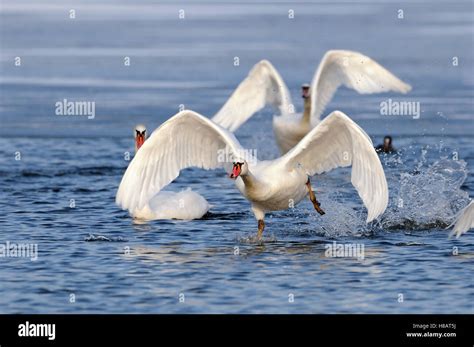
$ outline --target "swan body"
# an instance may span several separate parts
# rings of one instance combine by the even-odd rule
[[[281,153],[283,154],[287,152],[297,144],[312,128],[310,122],[303,122],[301,118],[303,116],[300,114],[294,114],[290,115],[282,115],[273,117],[273,129],[275,137],[277,143]]]
[[[257,220],[263,219],[266,212],[272,211],[285,210],[289,208],[290,202],[292,202],[296,205],[308,195],[308,191],[305,184],[308,180],[308,175],[302,167],[296,167],[292,170],[286,170],[283,165],[276,163],[263,162],[253,166],[249,166],[251,172],[257,172],[258,174],[251,174],[239,177],[236,181],[236,185],[241,194],[249,200],[252,204],[252,208]],[[274,174],[279,171],[278,175]]]
[[[454,227],[449,236],[455,235],[457,239],[463,234],[470,230],[470,229],[474,228],[474,200],[471,200],[468,206],[465,207],[458,215],[454,223]]]
[[[135,218],[143,220],[157,220],[170,219],[189,220],[202,218],[208,211],[210,207],[206,199],[189,188],[180,192],[165,191],[161,191],[153,197],[145,207],[140,210],[136,210],[133,216]]]
[[[264,217],[267,212],[286,209],[294,206],[309,194],[315,208],[320,214],[324,214],[311,188],[309,177],[340,167],[352,166],[351,181],[368,210],[367,222],[372,221],[385,211],[388,203],[388,190],[384,171],[370,139],[364,131],[346,115],[338,111],[333,112],[314,128],[290,151],[277,159],[266,161],[259,161],[242,147],[234,135],[211,120],[195,112],[187,110],[177,114],[161,125],[141,147],[125,172],[116,195],[116,203],[133,215],[138,214],[149,204],[149,200],[175,179],[183,168],[197,167],[209,170],[222,168],[231,172],[230,177],[235,179],[235,186],[249,202],[258,224],[260,237],[264,227]],[[229,159],[222,159],[221,155],[222,151],[227,151],[231,154]]]
[[[248,75],[239,85],[228,100],[213,118],[214,122],[229,130],[234,132],[254,114],[267,105],[271,105],[277,112],[273,120],[273,128],[277,144],[282,154],[286,153],[292,148],[312,129],[321,122],[320,118],[326,107],[339,87],[345,86],[356,91],[361,94],[367,94],[394,91],[392,92],[406,93],[411,90],[410,86],[399,79],[372,59],[360,53],[346,50],[331,50],[325,54],[314,75],[311,85],[303,85],[304,111],[296,114],[287,86],[278,72],[269,61],[263,60],[256,64],[251,70]]]

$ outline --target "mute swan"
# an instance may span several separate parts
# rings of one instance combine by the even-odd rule
[[[261,238],[264,228],[264,217],[266,212],[286,209],[301,201],[308,193],[315,208],[320,214],[324,214],[311,187],[309,176],[352,165],[351,181],[368,210],[367,222],[372,221],[385,211],[388,203],[388,191],[384,171],[370,139],[364,131],[344,113],[337,111],[332,113],[313,129],[289,152],[277,159],[268,161],[259,161],[243,148],[233,134],[202,115],[186,110],[175,115],[160,126],[143,145],[127,168],[117,192],[116,203],[133,214],[145,207],[150,199],[164,187],[178,177],[181,170],[188,167],[199,167],[207,170],[221,167],[231,171],[230,176],[243,196],[250,201],[252,210],[258,222],[258,238]]]
[[[450,234],[450,237],[454,235],[458,238],[463,234],[474,227],[474,200],[471,201],[458,215],[454,223],[450,227],[454,224],[454,227]]]
[[[180,192],[164,191],[159,191],[156,195],[151,197],[147,204],[140,209],[135,210],[132,216],[135,218],[145,220],[170,219],[176,219],[189,220],[202,218],[208,211],[210,206],[204,197],[188,188],[188,189]],[[146,141],[147,137],[146,127],[140,124],[135,127],[134,137],[135,135],[135,152],[139,153],[138,151]]]
[[[368,57],[357,52],[342,50],[331,50],[325,54],[314,75],[311,86],[307,84],[302,85],[302,96],[304,100],[304,114],[295,114],[289,91],[281,76],[269,61],[263,59],[253,67],[249,74],[239,85],[224,105],[212,119],[216,123],[229,130],[234,132],[255,113],[270,103],[280,113],[273,117],[273,128],[277,143],[282,154],[286,153],[292,148],[313,128],[320,122],[320,117],[338,88],[343,85],[362,94],[378,93],[391,91],[405,93],[411,90],[411,86],[403,82],[375,61]]]

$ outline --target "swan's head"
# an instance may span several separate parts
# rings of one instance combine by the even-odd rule
[[[308,84],[304,84],[301,86],[302,98],[305,99],[309,97],[310,97],[310,85]]]
[[[135,126],[134,134],[135,140],[135,151],[139,151],[138,150],[144,143],[146,139],[147,135],[145,126],[141,124]]]
[[[234,161],[233,164],[232,171],[229,177],[232,179],[238,179],[236,178],[242,175],[247,175],[248,171],[248,165],[246,161]]]

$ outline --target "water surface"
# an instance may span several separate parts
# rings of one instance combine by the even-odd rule
[[[473,79],[473,3],[459,1],[441,2],[288,2],[256,3],[192,1],[176,5],[172,2],[53,1],[3,1],[0,13],[0,121],[0,241],[38,243],[38,259],[0,258],[0,312],[7,313],[474,313],[474,236],[471,232],[458,239],[448,239],[446,228],[474,194]],[[221,171],[186,170],[169,188],[176,191],[190,187],[203,195],[213,206],[205,219],[190,221],[156,221],[138,225],[114,204],[115,191],[128,164],[123,153],[133,151],[132,127],[137,123],[144,123],[151,130],[176,113],[181,105],[212,117],[255,62],[268,58],[282,74],[300,108],[299,84],[309,82],[320,59],[328,49],[352,49],[368,54],[413,86],[413,91],[405,96],[391,94],[362,96],[342,88],[326,110],[341,109],[365,129],[376,144],[391,133],[399,152],[396,156],[381,156],[390,188],[390,206],[378,222],[365,225],[366,212],[350,181],[350,169],[342,169],[313,178],[313,185],[327,215],[320,217],[306,200],[294,209],[268,214],[264,244],[253,242],[257,226],[248,204]],[[279,156],[270,130],[272,111],[267,108],[238,130],[236,136],[247,148],[256,149],[260,160]],[[54,104],[62,99],[96,101],[96,117],[56,116]],[[421,102],[421,117],[380,115],[380,103],[388,99]],[[364,259],[325,257],[325,245],[332,242],[364,244]],[[185,9],[185,20],[178,20],[178,10]],[[76,19],[68,19],[70,9],[76,9]],[[295,9],[295,19],[288,19],[288,9]],[[400,6],[404,11],[404,20],[396,17]],[[123,66],[124,57],[130,57],[131,66]],[[15,57],[21,57],[21,67],[13,64]],[[239,57],[240,65],[234,66],[234,57]]]

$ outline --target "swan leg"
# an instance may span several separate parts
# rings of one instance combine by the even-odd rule
[[[264,220],[263,219],[259,219],[261,220],[258,220],[258,231],[257,238],[260,239],[262,238],[262,236],[265,226]]]
[[[324,215],[325,213],[320,207],[321,204],[318,201],[312,189],[310,181],[310,179],[308,176],[308,180],[306,184],[307,187],[309,192],[309,197],[315,209],[320,215]]]

